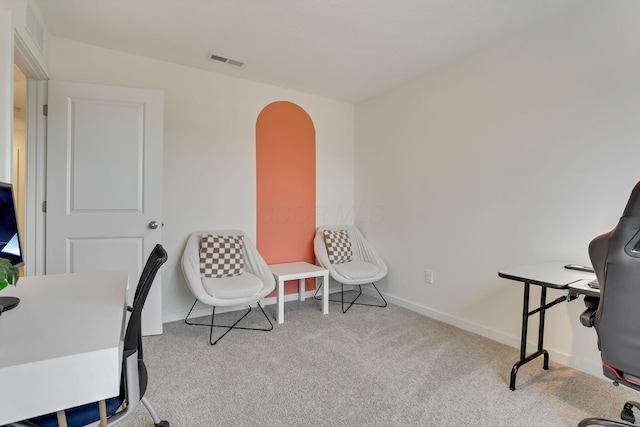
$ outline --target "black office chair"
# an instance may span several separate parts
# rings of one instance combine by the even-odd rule
[[[622,384],[640,392],[640,310],[638,306],[640,299],[640,181],[634,188],[618,225],[611,231],[597,237],[590,243],[589,253],[600,287],[600,300],[591,298],[585,301],[588,307],[581,317],[581,322],[586,326],[594,326],[597,333],[604,375],[613,381],[614,385]],[[605,426],[631,426],[627,423],[599,418],[588,418],[581,421],[578,426],[583,427],[592,425]],[[640,408],[640,402],[629,401],[625,403],[621,415],[621,419],[634,423],[633,407]]]
[[[167,260],[167,254],[163,247],[157,244],[151,253],[146,263],[138,283],[134,297],[133,307],[127,307],[130,314],[125,335],[120,395],[106,400],[106,414],[101,415],[99,407],[101,402],[96,402],[65,410],[64,414],[68,427],[91,426],[99,426],[101,421],[106,419],[106,425],[111,426],[121,421],[134,411],[139,402],[142,402],[152,417],[155,427],[169,427],[169,422],[161,420],[149,402],[144,396],[147,386],[147,372],[143,359],[143,354],[141,332],[141,316],[143,307],[158,270]],[[10,424],[10,426],[21,427],[33,426],[42,427],[58,427],[58,413],[52,413],[18,423]]]

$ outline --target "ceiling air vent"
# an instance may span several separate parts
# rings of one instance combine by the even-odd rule
[[[244,63],[236,60],[231,59],[218,55],[211,53],[209,53],[209,59],[216,61],[221,62],[240,67],[244,65]]]

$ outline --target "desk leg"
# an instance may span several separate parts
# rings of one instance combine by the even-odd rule
[[[526,357],[526,343],[528,331],[528,312],[530,293],[530,284],[525,282],[524,289],[524,297],[523,304],[522,323],[521,338],[520,355],[520,359],[522,362]]]
[[[284,321],[284,281],[278,278],[277,287],[277,308],[278,312],[277,319],[279,324],[282,324]]]
[[[529,306],[530,283],[525,281],[524,286],[523,315],[522,313],[522,330],[520,350],[520,359],[512,368],[510,380],[510,390],[515,391],[516,377],[519,367],[531,361],[540,356],[543,356],[543,369],[549,370],[549,356],[547,351],[543,349],[543,344],[545,320],[545,310],[557,304],[569,300],[566,296],[560,297],[549,303],[546,303],[546,287],[541,287],[541,292],[540,307],[529,312],[528,310]],[[529,317],[539,312],[539,320],[538,343],[537,351],[527,357],[526,354],[526,347],[528,323]]]
[[[66,427],[68,426],[66,416],[65,410],[61,410],[57,412],[57,419],[59,427]]]
[[[528,325],[528,317],[536,312],[540,311],[541,327],[544,325],[544,300],[546,297],[546,290],[543,286],[541,295],[542,303],[540,308],[530,313],[528,310],[529,308],[530,283],[525,281],[524,286],[523,312],[522,317],[522,327],[520,351],[520,360],[514,364],[511,372],[510,381],[510,390],[515,391],[516,378],[519,367],[529,362],[542,354],[541,349],[527,357],[526,352]],[[539,338],[544,331],[541,328],[539,332]],[[539,348],[541,344],[539,339]],[[549,357],[547,356],[545,356],[545,360]]]
[[[107,427],[107,417],[106,400],[100,400],[99,403],[100,423],[100,427]]]
[[[540,311],[539,318],[538,344],[537,354],[544,354],[543,361],[543,369],[548,370],[549,368],[549,355],[547,351],[543,349],[544,330],[545,324],[545,316],[546,310],[544,309]],[[547,288],[542,286],[541,292],[540,307],[546,307],[546,294]]]
[[[299,300],[301,301],[305,301],[305,289],[306,279],[299,279]]]
[[[510,379],[510,385],[509,387],[511,391],[515,391],[516,378],[519,367],[526,363],[526,346],[528,327],[528,321],[529,313],[528,313],[530,289],[530,283],[526,282],[524,284],[524,298],[523,303],[522,324],[521,333],[520,356],[520,360],[516,362],[512,368]]]
[[[327,273],[323,275],[323,314],[328,314],[329,308],[329,277],[328,273]]]

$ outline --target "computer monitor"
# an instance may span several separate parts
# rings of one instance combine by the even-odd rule
[[[21,242],[16,213],[16,208],[12,185],[0,182],[0,258],[4,258],[10,261],[13,266],[20,267],[24,265],[24,261],[22,253]]]
[[[12,185],[0,182],[0,258],[6,258],[14,267],[22,267],[24,263],[22,252],[20,235],[18,227],[15,202]],[[0,296],[0,315],[3,311],[7,311],[17,306],[20,301],[17,297]]]

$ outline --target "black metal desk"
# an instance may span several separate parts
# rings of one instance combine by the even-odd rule
[[[562,302],[577,298],[574,294],[568,293],[548,303],[546,301],[547,288],[563,290],[568,290],[570,284],[581,281],[589,281],[594,279],[594,274],[564,268],[565,263],[552,261],[538,264],[520,266],[499,271],[497,276],[524,283],[524,293],[520,353],[520,360],[514,364],[511,373],[509,390],[515,390],[516,378],[518,370],[521,366],[543,355],[543,369],[549,370],[549,354],[543,347],[545,320],[545,314],[546,310]],[[537,351],[527,356],[526,354],[528,325],[529,317],[539,313],[539,322]],[[541,286],[540,306],[533,310],[529,311],[529,305],[530,285]]]

